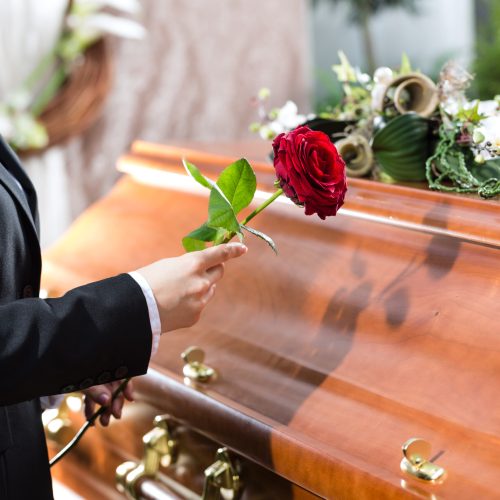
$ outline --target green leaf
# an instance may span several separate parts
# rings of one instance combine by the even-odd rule
[[[275,253],[277,255],[278,253],[277,248],[274,242],[270,237],[263,233],[255,229],[242,225],[241,228],[260,238],[266,242],[271,248]]]
[[[211,190],[209,201],[208,216],[208,226],[215,228],[223,228],[228,231],[237,233],[241,232],[240,225],[236,218],[232,205],[227,199],[218,186],[214,184]]]
[[[474,124],[478,123],[487,116],[479,113],[479,100],[477,100],[474,106],[468,109],[462,108],[457,112],[456,118],[464,122],[470,122]]]
[[[340,60],[340,64],[332,66],[332,70],[336,73],[337,78],[339,82],[350,82],[352,83],[357,82],[356,74],[355,70],[350,63],[347,57],[343,51],[338,51],[338,55]]]
[[[416,139],[420,142],[422,138],[426,139],[429,134],[429,121],[421,117],[415,113],[408,113],[396,117],[391,120],[382,128],[377,131],[373,138],[373,148],[377,150],[398,150],[409,145],[414,144]]]
[[[405,75],[411,73],[412,73],[412,69],[410,61],[408,55],[404,52],[403,51],[402,56],[401,63],[399,73],[401,75]]]
[[[500,160],[494,159],[496,160],[487,160],[484,164],[480,165],[473,165],[470,169],[471,173],[479,180],[483,182],[493,178],[500,179]]]
[[[431,140],[429,130],[429,121],[414,113],[407,113],[399,116],[388,122],[386,126],[378,131],[373,138],[372,147],[375,158],[384,173],[399,181],[417,181],[425,179],[425,163],[431,149]]]
[[[190,252],[204,250],[206,247],[206,243],[200,240],[193,239],[186,237],[182,239],[182,244],[186,252]]]
[[[215,228],[209,227],[206,223],[194,230],[184,237],[182,241],[183,246],[187,252],[195,251],[204,249],[206,246],[206,242],[215,241],[219,235],[219,230]]]
[[[248,161],[243,158],[233,163],[224,169],[217,180],[217,184],[220,188],[229,202],[232,206],[235,214],[238,214],[241,210],[249,205],[253,199],[256,189],[256,177],[254,172]]]
[[[189,175],[196,181],[203,186],[209,189],[211,189],[214,183],[213,181],[205,177],[196,166],[187,161],[184,159],[182,159],[184,167]]]

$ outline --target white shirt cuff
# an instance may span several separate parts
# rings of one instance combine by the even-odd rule
[[[135,271],[128,273],[138,284],[142,290],[146,300],[152,332],[152,346],[151,357],[157,352],[160,340],[161,330],[161,322],[157,304],[152,290],[147,281],[140,273]]]

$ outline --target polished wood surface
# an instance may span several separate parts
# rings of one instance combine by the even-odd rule
[[[275,203],[255,220],[255,227],[271,235],[280,249],[277,258],[262,241],[248,238],[249,254],[230,265],[213,301],[195,328],[165,334],[149,374],[137,380],[138,397],[317,495],[327,498],[498,498],[500,494],[500,346],[498,305],[500,301],[500,203],[360,180],[350,180],[345,206],[337,217],[324,221],[303,214],[301,209],[288,203]],[[180,157],[185,156],[211,175],[243,153],[253,160],[261,189],[270,191],[274,177],[272,168],[265,162],[265,148],[248,144],[232,145],[222,157],[223,146],[165,147],[140,143],[118,165],[126,173],[109,195],[87,211],[45,256],[43,285],[55,296],[78,284],[134,269],[158,258],[181,253],[181,237],[206,219],[207,193],[194,188],[194,181],[173,174],[181,174]],[[400,472],[401,445],[412,436],[430,440],[439,463],[449,471],[445,483],[435,487],[413,481]],[[207,351],[206,362],[218,370],[219,377],[200,391],[183,383],[181,351],[195,343]]]

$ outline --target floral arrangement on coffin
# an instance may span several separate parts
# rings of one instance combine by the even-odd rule
[[[396,70],[386,67],[378,68],[372,77],[353,67],[341,51],[339,64],[332,67],[342,87],[343,97],[339,104],[314,117],[299,114],[296,106],[289,101],[283,108],[266,113],[264,104],[269,96],[268,90],[258,95],[260,121],[251,125],[250,129],[266,139],[272,138],[276,131],[288,130],[299,124],[327,132],[346,162],[347,174],[354,177],[369,176],[385,181],[413,182],[426,180],[431,189],[467,193],[476,193],[487,199],[500,195],[500,95],[489,101],[469,100],[466,94],[473,77],[453,61],[444,65],[437,84],[424,74],[413,70],[407,57],[403,55],[400,68]]]
[[[139,0],[56,0],[42,7],[37,0],[8,0],[0,3],[0,19],[4,38],[0,52],[3,61],[12,61],[20,59],[22,63],[17,62],[9,70],[10,78],[0,79],[0,134],[17,150],[33,150],[45,148],[52,142],[51,130],[47,128],[44,114],[74,71],[84,65],[87,52],[107,34],[136,39],[143,38],[145,29],[132,19],[124,18],[123,14],[135,16],[140,10]],[[79,95],[68,95],[73,114],[82,113],[81,119],[87,121],[92,111],[91,107],[100,107],[102,99],[88,95],[93,92],[89,86],[102,84],[107,89],[108,81],[82,81],[85,102],[78,104]],[[102,69],[85,73],[90,78],[107,79],[109,71]],[[94,65],[108,65],[105,52],[96,52]],[[70,123],[61,123],[60,128],[72,128]],[[17,47],[16,40],[23,41],[25,47]],[[32,46],[35,38],[42,47]],[[73,116],[73,122],[78,122],[78,116]],[[47,46],[46,40],[53,45]],[[25,36],[28,31],[31,37]]]

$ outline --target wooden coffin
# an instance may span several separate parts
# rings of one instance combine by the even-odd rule
[[[193,468],[208,466],[218,445],[225,446],[240,462],[244,498],[316,498],[368,499],[415,498],[483,499],[500,498],[500,205],[496,202],[432,192],[424,189],[351,179],[345,205],[336,218],[305,217],[302,210],[283,199],[256,217],[254,227],[272,236],[280,252],[276,257],[263,241],[248,237],[249,254],[229,264],[215,298],[195,327],[165,334],[147,375],[136,380],[137,403],[127,406],[123,419],[107,429],[93,429],[74,453],[54,468],[54,476],[77,490],[90,487],[90,476],[103,496],[113,496],[114,468],[125,460],[142,460],[142,436],[151,428],[154,415],[170,414],[179,436],[194,433],[198,455],[161,469],[200,494],[203,487]],[[274,179],[273,167],[264,161],[268,150],[264,144],[196,145],[190,148],[159,146],[138,141],[118,165],[125,174],[108,195],[85,212],[44,258],[43,286],[55,297],[77,285],[138,268],[154,260],[182,253],[181,238],[207,218],[207,193],[183,173],[181,158],[185,157],[212,176],[239,156],[247,155],[256,170],[260,190],[271,192]],[[412,438],[423,438],[433,447],[429,459],[447,471],[434,485],[401,471],[402,445]],[[201,347],[218,377],[205,384],[185,384],[181,353],[192,344]]]

